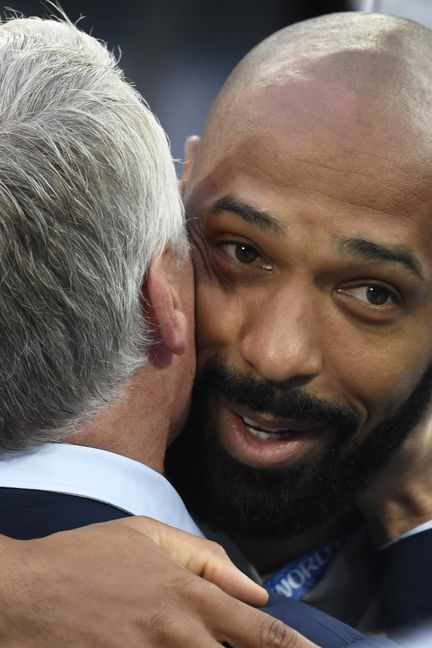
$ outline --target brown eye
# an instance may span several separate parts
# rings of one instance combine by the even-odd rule
[[[385,305],[391,297],[390,291],[381,286],[368,286],[366,295],[367,299],[372,305],[379,306]]]
[[[236,258],[240,263],[247,264],[253,263],[258,258],[259,254],[257,250],[251,246],[241,243],[237,243],[239,244],[235,244],[234,253]]]
[[[245,242],[239,241],[222,241],[216,243],[215,248],[217,254],[221,255],[221,258],[229,259],[232,266],[236,267],[237,271],[245,271],[247,266],[252,266],[253,269],[265,270],[266,272],[270,272],[273,270],[273,266],[265,261],[262,257],[260,251],[254,246]]]
[[[369,305],[382,310],[392,308],[400,304],[400,300],[395,292],[384,285],[370,283],[366,283],[355,286],[347,286],[338,288],[338,292],[353,298],[366,305]]]

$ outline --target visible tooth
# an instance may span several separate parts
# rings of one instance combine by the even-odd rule
[[[244,422],[247,426],[256,426],[256,422],[251,419],[247,417],[242,417],[242,418]]]
[[[282,439],[284,435],[277,434],[273,433],[268,433],[261,430],[257,430],[256,428],[252,428],[248,426],[247,425],[247,429],[250,434],[256,438],[258,438],[262,440],[277,440]]]
[[[247,427],[248,430],[251,435],[262,440],[269,440],[271,435],[268,433],[253,428]]]
[[[247,417],[242,417],[243,422],[244,422],[247,427],[252,426],[256,428],[259,427],[260,429],[267,430],[270,434],[272,433],[276,433],[280,431],[284,432],[288,430],[285,428],[271,428],[273,429],[266,428],[262,425],[258,426],[257,423],[253,420]]]

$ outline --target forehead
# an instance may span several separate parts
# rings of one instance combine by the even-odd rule
[[[287,203],[307,204],[307,210],[332,209],[346,213],[354,210],[357,218],[369,215],[391,218],[394,223],[405,220],[429,231],[432,225],[432,143],[429,131],[417,116],[367,93],[359,94],[345,85],[300,81],[291,82],[290,88],[269,87],[265,93],[251,93],[250,102],[244,101],[231,108],[216,135],[217,140],[204,137],[191,192],[192,203],[208,203],[226,194],[240,193],[242,199],[252,200],[259,209],[266,209],[269,204],[285,219]]]

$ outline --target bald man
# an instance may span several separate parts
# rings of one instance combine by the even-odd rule
[[[381,15],[343,13],[318,18],[283,29],[256,47],[233,71],[213,107],[200,143],[191,140],[183,187],[193,240],[197,296],[198,372],[193,413],[186,432],[173,446],[174,482],[196,519],[234,538],[272,590],[310,602],[372,633],[432,615],[429,591],[432,574],[423,568],[432,550],[430,478],[431,430],[426,417],[432,381],[432,66],[432,31],[408,21]],[[378,554],[366,536],[357,508],[360,503],[376,548],[389,547]],[[376,560],[388,561],[383,576]]]
[[[321,565],[338,549],[350,530],[351,509],[360,496],[377,504],[377,498],[365,487],[425,413],[432,351],[428,343],[431,263],[428,258],[427,130],[410,98],[427,103],[429,33],[400,20],[342,15],[301,24],[270,39],[247,57],[229,81],[211,115],[186,188],[186,203],[192,218],[198,288],[198,339],[201,350],[197,399],[206,417],[196,408],[185,444],[194,461],[195,495],[184,479],[178,481],[198,517],[231,533],[263,574],[281,567],[289,558],[300,557],[296,576],[317,572],[316,544],[322,546]],[[427,431],[423,423],[409,441],[423,441]],[[389,480],[383,476],[374,493],[389,492]],[[379,524],[390,537],[388,520],[379,515]],[[410,44],[413,37],[420,42],[420,59]],[[193,433],[195,423],[202,422],[201,439]],[[313,551],[305,568],[303,553]],[[395,65],[391,86],[386,80]],[[408,466],[402,455],[399,471]]]

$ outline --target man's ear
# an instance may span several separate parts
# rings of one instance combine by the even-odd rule
[[[182,177],[179,183],[179,189],[182,196],[186,190],[195,163],[197,152],[200,142],[200,137],[196,135],[187,138],[185,144],[184,151],[183,172]]]
[[[168,246],[161,256],[152,260],[146,276],[144,290],[147,302],[145,308],[147,312],[143,315],[151,319],[159,342],[163,344],[167,350],[176,355],[181,355],[185,352],[188,342],[188,323],[186,315],[183,310],[180,298],[176,289],[176,283],[171,280],[177,264],[171,250]]]

